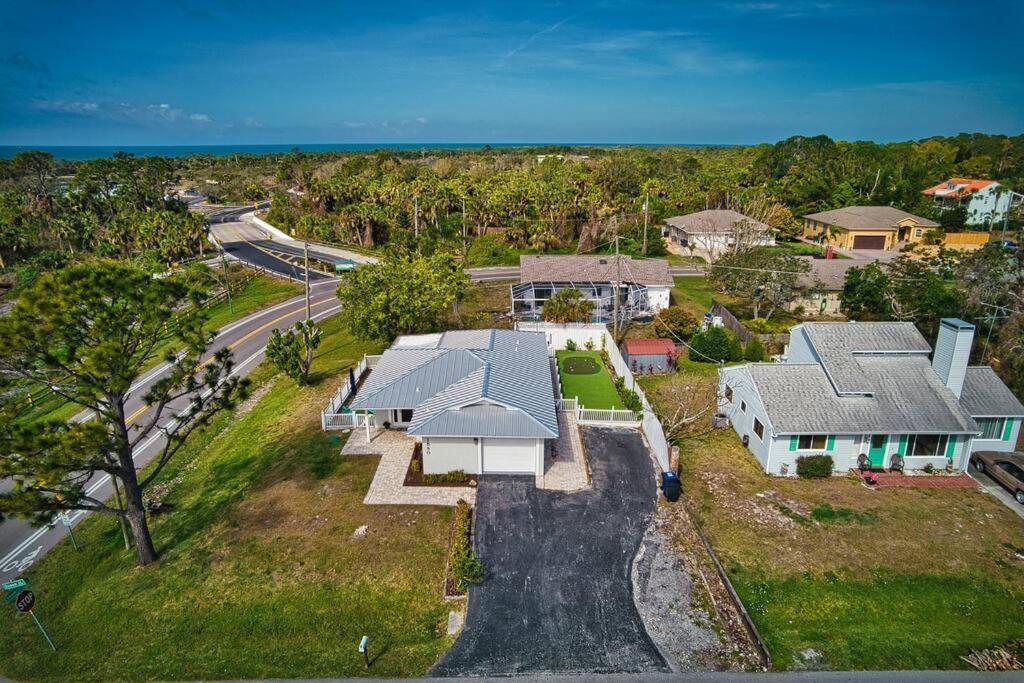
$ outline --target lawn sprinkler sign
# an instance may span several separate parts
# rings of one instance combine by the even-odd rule
[[[16,609],[22,613],[28,613],[32,618],[41,633],[49,646],[55,651],[55,646],[48,634],[35,614],[34,609],[36,600],[34,592],[26,588],[28,581],[25,579],[16,579],[11,581],[3,583],[2,587],[7,593],[5,596],[5,602],[13,602]]]

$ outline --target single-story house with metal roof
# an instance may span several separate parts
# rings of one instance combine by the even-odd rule
[[[862,454],[875,466],[888,468],[900,460],[907,471],[931,467],[964,471],[973,452],[980,450],[1013,451],[1019,437],[1024,407],[989,367],[968,367],[975,327],[959,319],[943,319],[934,351],[911,322],[806,322],[793,327],[783,362],[749,364],[720,369],[720,403],[722,412],[768,474],[795,475],[797,457],[822,453],[832,456],[836,472],[856,467]]]
[[[675,368],[676,347],[673,339],[663,338],[650,338],[646,339],[634,338],[623,341],[623,352],[624,360],[634,374],[650,374],[670,372]]]
[[[520,259],[520,283],[511,286],[512,313],[519,320],[539,320],[546,301],[558,291],[569,288],[578,289],[593,306],[591,320],[582,322],[604,323],[613,320],[615,308],[615,292],[618,288],[620,320],[645,317],[669,306],[671,289],[674,283],[666,260],[658,259],[636,259],[626,255],[522,255]]]
[[[552,376],[545,333],[491,329],[459,331],[399,337],[381,356],[350,404],[355,411],[373,412],[379,426],[386,420],[391,428],[404,429],[422,442],[423,472],[429,474],[461,470],[467,473],[542,474],[546,440],[557,438],[559,431]]]
[[[811,214],[804,216],[803,236],[845,249],[889,250],[895,248],[899,242],[920,242],[928,231],[940,227],[936,222],[890,206],[852,206]]]
[[[665,219],[665,233],[668,238],[683,248],[690,248],[703,255],[709,255],[714,258],[723,253],[733,250],[739,241],[744,248],[759,246],[770,246],[775,244],[775,229],[764,223],[733,210],[719,209],[711,209]]]

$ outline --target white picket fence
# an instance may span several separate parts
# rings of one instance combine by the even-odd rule
[[[347,374],[344,381],[321,414],[322,430],[352,429],[366,424],[364,415],[348,412],[343,412],[342,408],[355,389]],[[377,355],[365,355],[352,370],[357,385],[364,374],[375,367],[381,356]],[[374,416],[370,415],[371,426],[376,426]]]
[[[636,392],[641,400],[643,408],[642,413],[632,414],[638,419],[640,428],[649,446],[664,470],[669,470],[669,447],[664,431],[645,394],[621,354],[606,326],[599,324],[562,324],[526,321],[515,324],[518,330],[543,332],[547,335],[549,353],[553,355],[557,349],[564,349],[567,340],[571,339],[579,349],[585,348],[587,342],[591,342],[594,349],[606,351],[613,368],[618,376],[623,378],[626,387]]]

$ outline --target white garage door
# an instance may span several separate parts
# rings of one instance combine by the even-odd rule
[[[531,474],[535,472],[536,454],[536,439],[485,439],[483,445],[483,473],[524,473]]]

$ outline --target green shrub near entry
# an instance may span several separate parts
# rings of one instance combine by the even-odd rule
[[[729,356],[728,360],[732,362],[738,362],[744,360],[744,348],[741,340],[737,337],[732,337],[729,342]]]
[[[577,345],[573,339],[567,339],[566,343],[565,350],[570,351],[577,351]]]
[[[453,536],[449,554],[449,566],[457,591],[465,592],[469,584],[478,581],[484,569],[473,551],[471,541],[471,523],[472,511],[468,503],[461,499],[457,502],[455,514]]]
[[[466,482],[468,478],[465,472],[460,469],[444,473],[430,474],[424,474],[420,480],[425,484],[440,484],[461,483]]]
[[[796,463],[798,476],[805,478],[827,478],[831,476],[834,468],[834,461],[830,455],[817,455],[801,456],[797,458]]]

